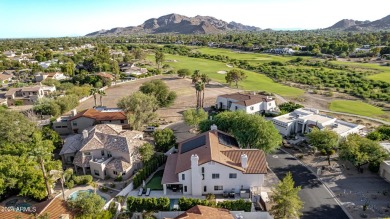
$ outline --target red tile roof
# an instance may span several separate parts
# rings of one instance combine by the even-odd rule
[[[245,106],[249,106],[262,102],[266,102],[270,100],[270,99],[267,98],[267,96],[256,94],[250,94],[236,93],[232,93],[234,94],[229,94],[221,95],[221,97],[237,100],[238,101],[234,103],[236,104]]]
[[[32,212],[28,212],[6,211],[0,211],[0,218],[3,219],[13,219],[17,218],[22,219],[28,219],[35,218],[34,215],[41,216],[43,216],[47,214],[50,218],[58,218],[63,214],[69,214],[69,218],[71,219],[75,216],[73,212],[67,207],[66,202],[58,198],[54,198],[56,199],[47,200],[45,201],[32,206],[31,211]]]
[[[70,121],[74,120],[81,117],[85,117],[97,120],[98,121],[118,120],[127,120],[126,114],[123,112],[101,112],[91,108],[78,113],[78,114],[71,118]]]
[[[198,205],[196,205],[188,210],[182,214],[174,218],[175,219],[183,219],[181,218],[190,219],[234,219],[234,218],[230,213],[229,211],[225,209],[215,208]]]

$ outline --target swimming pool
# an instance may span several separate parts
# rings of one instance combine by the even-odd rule
[[[73,192],[69,197],[70,200],[73,200],[77,198],[80,192],[87,192],[91,194],[95,192],[94,191],[93,189],[89,189],[87,190],[81,190]],[[98,194],[107,204],[108,200],[108,199],[101,195],[97,193],[95,194]]]
[[[170,199],[170,210],[176,209],[180,208],[179,207],[178,203],[179,199]]]

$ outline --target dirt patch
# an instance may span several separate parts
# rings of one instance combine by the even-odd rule
[[[155,79],[161,79],[169,86],[171,90],[176,91],[177,95],[177,98],[175,102],[171,107],[159,109],[157,112],[162,120],[169,122],[173,122],[182,120],[182,112],[190,108],[194,108],[196,104],[195,89],[190,79],[185,79],[174,76],[159,75],[150,78],[142,79],[111,87],[105,90],[106,94],[103,98],[103,105],[110,107],[117,107],[117,103],[122,97],[130,95],[139,90],[139,87],[145,82]],[[239,90],[229,88],[217,82],[209,82],[211,83],[206,85],[205,94],[205,100],[204,107],[215,105],[216,97],[223,94],[239,92]],[[79,111],[94,107],[94,99],[90,98],[78,106],[77,109]]]

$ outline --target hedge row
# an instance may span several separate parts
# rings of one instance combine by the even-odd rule
[[[133,212],[141,212],[145,210],[146,211],[166,211],[170,210],[170,202],[169,198],[165,197],[153,198],[139,198],[130,196],[127,200],[127,207],[128,211]]]
[[[164,164],[166,160],[166,156],[163,154],[160,155],[155,157],[144,163],[144,167],[137,172],[133,178],[133,182],[134,188],[136,188],[140,186],[142,184],[143,180],[145,180],[154,172],[163,164]]]
[[[187,198],[184,197],[180,198],[178,203],[180,211],[185,211],[197,205],[201,205],[205,206],[221,208],[227,209],[231,211],[241,211],[250,212],[251,210],[252,204],[250,201],[246,201],[242,199],[238,200],[230,201],[226,200],[226,201],[216,203],[215,201],[211,200],[204,200],[192,198]]]

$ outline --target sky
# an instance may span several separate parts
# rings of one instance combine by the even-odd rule
[[[194,16],[198,15],[211,16],[228,22],[233,21],[262,28],[283,29],[312,29],[325,28],[332,25],[342,19],[369,20],[373,21],[390,15],[390,0],[374,0],[370,1],[362,0],[231,0],[121,0],[0,0],[0,38],[60,37],[69,36],[83,36],[91,32],[117,27],[136,26],[141,24],[149,18],[156,18],[171,13],[175,13],[187,16]]]

